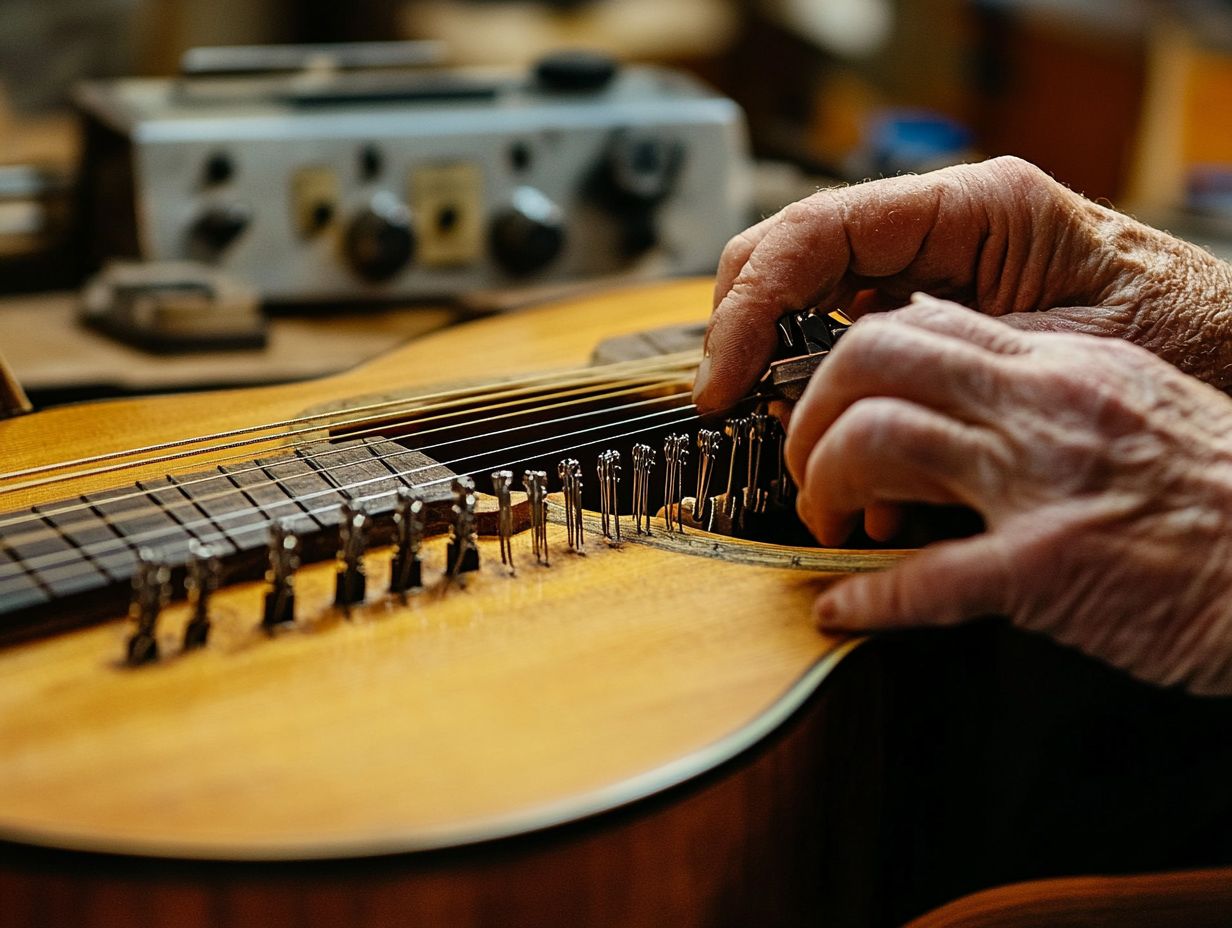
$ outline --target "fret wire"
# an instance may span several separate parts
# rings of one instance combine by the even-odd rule
[[[558,436],[552,436],[533,440],[490,451],[480,452],[450,461],[434,462],[408,471],[401,477],[408,477],[414,474],[437,467],[452,468],[456,465],[494,454],[529,447],[549,441]],[[668,422],[650,423],[632,431],[618,435],[601,437],[556,451],[538,452],[533,455],[537,457],[555,454],[607,440],[614,440],[643,432],[653,428],[663,428],[699,418],[695,412],[684,418]],[[617,427],[635,422],[660,416],[683,409],[696,409],[693,403],[687,403],[682,405],[609,424],[582,429],[567,434],[568,438],[607,427],[613,426]],[[346,490],[352,490],[388,478],[376,477],[296,498],[302,501]],[[142,534],[123,541],[123,546],[132,548],[130,542],[137,541],[145,542],[163,532],[152,534]],[[378,460],[412,451],[418,451],[422,453],[422,449],[409,449],[399,446],[398,450],[384,455],[374,455],[371,460]],[[268,519],[258,524],[254,523],[241,529],[246,535],[249,531],[267,528],[274,520]],[[314,515],[331,511],[335,505],[307,510],[307,514]],[[4,575],[3,568],[8,565],[0,565],[0,584],[17,576],[17,574]],[[454,478],[450,476],[421,485],[431,486]],[[224,519],[247,514],[239,511],[218,518]],[[392,491],[376,494],[375,498],[390,495]],[[185,527],[202,525],[199,523],[187,523]],[[495,466],[499,467],[509,466],[517,461]],[[533,423],[542,426],[552,422]],[[459,439],[445,444],[451,444],[465,439]],[[287,503],[293,503],[296,499],[288,499]],[[37,570],[50,565],[40,565]],[[53,559],[52,565],[60,562]],[[71,559],[64,563],[73,563]]]
[[[673,379],[640,383],[636,386],[602,393],[590,393],[590,386],[582,390],[564,391],[541,398],[550,398],[582,392],[587,395],[575,401],[547,404],[536,404],[535,411],[566,407],[592,401],[636,393],[658,386],[664,386],[680,382]],[[514,410],[509,412],[477,419],[468,419],[466,425],[476,425],[527,414],[528,410]],[[322,444],[322,439],[311,439],[281,445],[275,450],[282,451]],[[0,517],[0,529],[32,521],[26,514],[5,519]],[[376,434],[386,431],[388,425],[379,425],[347,433],[348,437]],[[408,421],[399,425],[417,424],[455,417],[459,413],[447,413]],[[238,454],[212,460],[213,464],[219,465],[238,460],[251,460],[248,454]],[[500,403],[482,407],[474,411],[481,411],[532,402],[533,398],[515,403]],[[79,503],[50,511],[49,514],[59,514],[87,508]],[[415,432],[417,436],[429,435],[458,426],[454,425],[437,427]],[[316,457],[325,457],[339,453],[344,449],[329,447],[316,452]],[[216,478],[212,475],[186,481],[181,486],[190,486]],[[240,472],[260,469],[254,466]],[[626,408],[618,405],[612,409]]]
[[[105,453],[64,462],[55,462],[17,471],[4,477],[8,480],[157,451],[162,451],[219,439],[233,438],[310,422],[319,422],[336,416],[385,409],[388,416],[395,407],[409,407],[408,412],[415,411],[423,401],[444,397],[452,397],[427,409],[462,405],[466,399],[479,395],[519,395],[532,394],[554,378],[563,381],[567,374],[557,373],[512,382],[514,386],[491,392],[489,386],[471,387],[331,411],[160,443],[139,448]],[[168,460],[174,460],[276,440],[286,436],[287,432],[278,432],[268,437],[252,437],[208,448],[186,451],[85,471],[81,471],[0,487],[0,493],[14,492],[61,481],[111,472]],[[641,363],[645,371],[687,363],[680,355],[696,355],[694,351],[654,358],[654,363],[639,362],[623,362],[598,368],[584,369],[582,374],[573,374],[575,384],[609,377],[612,372],[632,364]],[[386,418],[382,415],[330,423],[335,426]],[[302,429],[295,432],[301,434],[314,429]]]

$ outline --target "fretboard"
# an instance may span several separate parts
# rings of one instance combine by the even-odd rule
[[[444,520],[451,497],[452,472],[420,453],[380,437],[337,443],[317,443],[285,455],[217,466],[211,471],[170,475],[0,515],[0,642],[24,638],[54,628],[73,627],[122,608],[140,551],[182,570],[195,540],[222,558],[230,580],[253,579],[262,574],[270,525],[280,521],[300,536],[304,561],[319,560],[335,553],[341,503],[362,501],[377,519],[377,539],[388,535],[388,516],[394,508],[399,487],[418,487],[435,522]]]

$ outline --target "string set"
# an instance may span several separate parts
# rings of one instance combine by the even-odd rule
[[[217,452],[277,441],[279,453],[314,445],[319,449],[300,458],[322,458],[345,451],[345,447],[322,446],[323,430],[346,428],[345,437],[413,432],[416,439],[462,427],[472,427],[527,414],[516,408],[534,403],[534,410],[562,409],[655,390],[673,391],[662,395],[592,410],[519,424],[486,433],[492,437],[670,403],[668,408],[537,438],[381,476],[341,484],[261,506],[265,513],[286,505],[289,515],[322,515],[337,507],[337,493],[346,490],[353,504],[368,504],[394,496],[396,489],[355,496],[365,486],[441,467],[462,471],[482,469],[469,465],[484,458],[505,457],[509,459],[483,468],[508,467],[528,458],[561,454],[598,443],[626,438],[652,430],[682,425],[698,417],[691,403],[679,404],[697,355],[690,353],[573,372],[542,375],[499,385],[500,389],[469,388],[362,405],[254,426],[31,468],[11,475],[9,480],[77,467],[85,469],[16,484],[0,485],[3,492],[173,460],[189,468],[207,455],[209,464],[251,457],[245,453],[219,459]],[[0,564],[0,596],[6,580],[13,581],[27,567],[38,569],[73,564],[85,554],[95,557],[111,551],[129,551],[136,545],[155,544],[160,536],[178,535],[198,529],[217,534],[220,522],[253,516],[250,508],[169,526],[25,560],[25,564]],[[60,534],[44,526],[43,517],[82,511],[95,518],[90,502],[74,502],[35,514],[20,513],[0,519],[0,527],[39,524],[48,535]],[[197,498],[186,497],[163,513],[182,508],[198,512],[197,503],[246,492],[252,485]],[[229,530],[241,533],[266,531],[275,518],[264,517]],[[429,445],[416,444],[413,450],[430,453],[468,439],[456,438]],[[223,473],[212,473],[184,481],[179,487],[227,478]],[[460,423],[419,430],[415,425],[465,416]],[[400,445],[394,450],[364,460],[376,461],[405,454],[411,449]],[[503,401],[466,409],[464,404],[478,396]],[[332,502],[312,509],[302,504],[327,495]],[[312,433],[317,437],[286,444],[286,436]],[[15,545],[30,539],[32,532],[5,537]],[[421,489],[452,480],[452,475],[416,485]],[[512,455],[553,441],[555,448]],[[146,495],[143,489],[123,496],[112,496],[109,501]],[[257,465],[231,471],[232,475],[262,468]],[[474,418],[472,412],[508,411]],[[271,435],[255,434],[272,429],[288,429]],[[543,394],[555,384],[568,388]],[[210,443],[207,447],[190,450],[188,446]],[[328,474],[332,469],[326,465],[317,469]],[[83,572],[97,572],[87,564]],[[542,399],[560,399],[544,405]]]

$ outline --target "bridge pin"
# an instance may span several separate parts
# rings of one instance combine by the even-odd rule
[[[170,566],[156,559],[148,550],[143,549],[139,552],[134,574],[129,614],[136,627],[127,644],[126,661],[131,667],[157,661],[159,657],[159,648],[156,635],[156,625],[160,613],[170,599]]]
[[[469,477],[463,476],[455,479],[452,486],[454,501],[452,508],[454,517],[451,535],[447,550],[447,578],[452,579],[463,573],[479,570],[479,554],[476,539],[475,517],[476,501],[474,481]]]
[[[186,651],[204,646],[207,642],[211,627],[210,618],[210,598],[221,582],[221,562],[208,546],[195,541],[191,545],[191,553],[186,580],[191,617],[185,628],[182,648]]]
[[[271,525],[268,549],[269,565],[266,576],[269,588],[265,596],[262,627],[269,632],[294,621],[295,590],[294,585],[295,573],[300,563],[300,545],[298,536],[283,522],[276,522]]]
[[[547,477],[546,471],[526,470],[523,476],[523,485],[527,493],[530,510],[532,549],[536,560],[545,566],[549,566],[546,527],[547,523],[546,514]]]
[[[669,533],[685,530],[680,519],[680,504],[683,497],[683,489],[684,473],[688,455],[687,436],[682,434],[669,434],[665,440],[664,452],[665,458],[665,481],[664,504],[665,525]]]
[[[617,450],[605,450],[598,456],[597,473],[599,482],[601,525],[604,537],[621,542],[621,530],[619,516],[619,480],[621,469],[620,464],[621,456]]]
[[[633,469],[633,483],[632,487],[634,523],[637,534],[650,534],[650,513],[649,506],[650,476],[655,463],[654,451],[652,447],[641,442],[633,446],[631,453]]]
[[[389,592],[405,599],[408,590],[422,586],[422,564],[419,554],[421,548],[425,526],[424,501],[422,494],[415,489],[403,488],[398,491],[394,519],[396,530],[396,547],[391,563]]]
[[[366,573],[363,559],[366,548],[371,517],[362,504],[349,501],[342,504],[339,525],[339,545],[337,559],[334,605],[341,607],[349,616],[351,606],[363,602],[366,594]]]
[[[581,466],[576,459],[568,458],[558,463],[557,472],[562,485],[562,494],[564,500],[568,547],[572,550],[580,552],[584,546],[584,530],[582,518],[582,492],[583,486]]]
[[[514,567],[512,546],[513,526],[513,518],[511,496],[511,488],[513,480],[513,472],[509,470],[499,470],[492,473],[493,490],[498,503],[498,531],[502,564],[509,566],[511,573]]]

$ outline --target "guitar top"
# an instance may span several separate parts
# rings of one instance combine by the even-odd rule
[[[692,447],[699,424],[687,398],[697,351],[587,366],[604,339],[705,320],[711,283],[687,281],[607,294],[471,323],[426,337],[355,371],[308,384],[66,407],[0,423],[0,647],[0,838],[59,847],[198,858],[301,859],[441,848],[542,828],[633,801],[704,772],[755,743],[790,714],[852,645],[816,632],[808,608],[820,588],[842,572],[885,567],[899,552],[832,551],[707,533],[681,521],[680,501],[693,492],[698,456],[726,465],[726,459]],[[492,471],[511,470],[502,501],[489,497]]]

